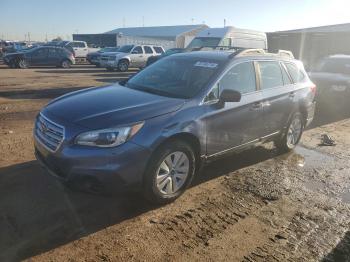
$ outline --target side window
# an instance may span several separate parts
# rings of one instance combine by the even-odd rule
[[[164,52],[164,50],[160,47],[154,46],[154,50],[155,50],[157,54],[163,54]]]
[[[210,92],[206,97],[204,101],[204,102],[217,101],[219,98],[219,84],[217,84]]]
[[[59,52],[62,50],[54,48],[50,48],[49,51],[49,55],[47,56],[51,57],[55,57],[53,58],[59,57],[61,53]]]
[[[260,68],[261,80],[261,88],[262,90],[276,87],[284,85],[282,75],[281,69],[279,63],[275,61],[262,61],[258,62]]]
[[[220,88],[221,90],[228,89],[232,89],[238,91],[242,94],[248,93],[256,91],[256,82],[255,71],[253,62],[245,62],[234,66],[233,68],[228,71],[220,81]]]
[[[42,48],[38,50],[33,53],[33,55],[37,58],[45,58],[47,55],[48,49],[46,48]]]
[[[70,43],[70,45],[76,48],[84,48],[85,46],[85,44],[81,42],[74,42]]]
[[[283,80],[284,84],[284,85],[288,85],[293,84],[289,76],[288,75],[288,74],[284,65],[281,66]]]
[[[305,74],[294,64],[290,63],[285,63],[285,65],[289,72],[294,83],[297,83],[304,82],[306,78]]]
[[[152,48],[148,46],[144,46],[145,53],[148,54],[153,54],[153,52]]]
[[[136,46],[133,50],[132,52],[134,52],[138,54],[143,54],[143,51],[141,46]]]
[[[224,47],[228,46],[231,46],[231,39],[229,38],[224,38],[220,43],[219,45],[222,46],[226,46]]]

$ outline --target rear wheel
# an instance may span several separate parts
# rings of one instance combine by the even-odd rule
[[[24,59],[20,59],[18,62],[18,67],[22,69],[24,69],[28,68],[28,62]]]
[[[119,71],[124,72],[128,71],[129,67],[129,62],[126,60],[122,60],[118,63],[118,67]]]
[[[195,155],[193,149],[188,144],[181,141],[172,141],[159,148],[154,154],[145,175],[144,184],[144,193],[146,198],[151,202],[157,204],[165,204],[173,201],[179,197],[185,191],[192,181],[195,171]]]
[[[275,141],[275,145],[279,150],[283,152],[287,152],[295,148],[296,146],[299,142],[301,138],[304,128],[304,123],[302,115],[299,113],[295,113],[297,114],[294,114],[290,121],[286,131],[281,138]]]
[[[68,60],[65,60],[61,62],[61,67],[64,68],[70,68],[71,64],[72,63]]]

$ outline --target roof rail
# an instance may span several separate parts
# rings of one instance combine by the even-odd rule
[[[261,49],[241,49],[243,50],[239,50],[236,55],[237,56],[252,55],[256,54],[258,55],[262,55],[266,54],[265,50]]]
[[[292,52],[287,50],[278,50],[278,51],[277,55],[282,56],[284,56],[294,59],[294,56]]]

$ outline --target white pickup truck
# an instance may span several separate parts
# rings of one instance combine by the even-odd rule
[[[95,52],[99,50],[99,48],[89,48],[86,42],[82,41],[67,41],[66,46],[70,46],[73,48],[75,55],[76,58],[86,58],[87,54],[91,52]]]

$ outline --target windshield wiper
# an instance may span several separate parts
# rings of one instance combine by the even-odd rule
[[[126,83],[126,87],[140,91],[141,91],[158,95],[167,97],[178,98],[182,98],[184,97],[177,96],[174,94],[164,91],[148,87],[144,86],[142,86],[131,84]]]

